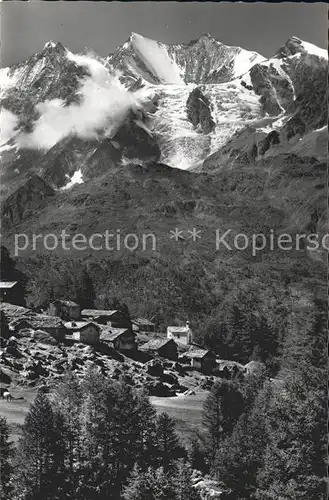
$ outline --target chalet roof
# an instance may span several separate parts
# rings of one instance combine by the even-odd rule
[[[134,318],[132,321],[133,324],[140,326],[155,326],[155,323],[145,318]]]
[[[55,316],[41,315],[37,315],[32,317],[28,318],[28,321],[32,327],[33,328],[43,329],[41,328],[43,327],[63,327],[64,325],[61,319]]]
[[[51,328],[64,328],[64,324],[61,319],[55,316],[50,316],[46,315],[36,314],[37,315],[23,316],[21,317],[11,324],[17,325],[21,322],[28,324],[32,329],[36,329]]]
[[[190,358],[193,359],[201,359],[205,357],[206,355],[210,355],[209,354],[214,356],[212,352],[210,350],[202,349],[194,349],[185,353],[185,356]]]
[[[12,289],[18,282],[16,281],[0,281],[0,289]]]
[[[256,367],[261,367],[265,366],[264,363],[257,361],[253,360],[249,362],[245,365],[244,366],[249,368]]]
[[[0,302],[0,310],[2,310],[9,319],[16,319],[22,316],[27,315],[33,315],[32,311],[22,306],[20,306],[4,302]]]
[[[190,329],[186,326],[168,326],[167,329],[167,331],[174,334],[183,333],[187,333],[189,330]]]
[[[179,352],[184,353],[190,349],[190,345],[185,344],[176,339],[175,340],[176,345],[177,343],[178,350]]]
[[[109,310],[91,309],[85,309],[81,311],[81,315],[84,316],[96,317],[103,316],[111,316],[118,312],[118,310]]]
[[[144,350],[156,351],[165,346],[169,343],[174,343],[176,346],[176,344],[173,339],[163,338],[164,339],[158,338],[154,339],[152,339],[140,347],[143,351]]]
[[[91,325],[95,327],[96,329],[100,330],[100,326],[95,323],[90,321],[71,321],[65,323],[65,327],[70,330],[75,330],[73,331],[81,330]]]
[[[254,361],[251,361],[244,366],[244,370],[246,370],[250,372],[255,371],[261,371],[266,369],[265,364],[261,362],[252,360]]]
[[[69,307],[79,307],[79,305],[75,302],[74,301],[58,299],[59,300],[55,300],[51,303],[55,304],[58,303],[63,304]]]
[[[240,363],[235,361],[230,360],[226,360],[216,359],[216,363],[218,367],[219,370],[223,370],[225,368],[231,370],[235,368],[241,369],[245,367]]]
[[[117,339],[119,338],[127,332],[129,332],[129,328],[109,328],[101,331],[101,340],[112,342]],[[133,331],[131,335],[136,335]]]
[[[21,322],[25,321],[29,321],[29,320],[32,315],[30,316],[20,316],[15,318],[11,320],[10,325],[15,325]]]

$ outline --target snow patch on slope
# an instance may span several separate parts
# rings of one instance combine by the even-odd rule
[[[265,61],[265,57],[262,56],[254,52],[249,51],[241,49],[239,53],[234,57],[234,77],[238,77],[246,73],[250,69],[252,65]]]
[[[48,41],[46,44],[45,42],[44,49],[49,48],[54,48],[56,47],[56,43],[53,41],[52,40]]]
[[[167,84],[185,84],[180,75],[180,70],[176,63],[169,56],[165,46],[153,40],[134,33],[131,36],[131,41],[134,48],[143,62],[160,81],[161,82]]]
[[[63,188],[62,186],[62,190],[66,190],[70,188],[74,185],[76,184],[80,184],[84,182],[83,179],[83,177],[81,169],[80,169],[76,171],[75,171],[69,182]]]
[[[315,55],[322,58],[328,59],[328,54],[327,50],[323,49],[320,48],[315,45],[308,42],[302,41],[301,45],[305,50],[307,52],[310,54]]]

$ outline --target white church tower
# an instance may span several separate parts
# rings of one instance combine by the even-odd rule
[[[193,340],[193,335],[192,330],[191,330],[189,321],[186,321],[186,325],[183,327],[171,326],[167,327],[167,338],[175,340],[180,343],[185,345],[189,345],[192,344]]]
[[[186,344],[189,345],[191,345],[193,341],[193,335],[192,330],[191,330],[189,321],[186,321],[186,328],[187,336],[187,340]]]

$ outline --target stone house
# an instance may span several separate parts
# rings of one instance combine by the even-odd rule
[[[74,320],[78,320],[80,317],[80,306],[76,303],[72,301],[66,300],[55,300],[49,304],[48,313],[52,316],[56,316],[62,319],[67,321],[71,319]]]
[[[53,337],[60,341],[64,340],[67,330],[62,320],[59,317],[37,314],[32,314],[29,316],[23,316],[15,320],[10,323],[10,328],[17,332],[24,329],[40,330],[50,334]]]
[[[167,329],[167,338],[169,339],[173,339],[179,342],[181,343],[179,344],[189,345],[191,344],[193,340],[193,336],[192,331],[190,328],[189,322],[187,321],[185,326],[181,327],[175,326],[168,326]]]
[[[193,368],[204,373],[212,373],[216,365],[216,356],[212,351],[204,349],[192,349],[183,355],[190,363],[192,368]]]
[[[132,328],[132,324],[130,318],[125,314],[121,311],[117,310],[111,310],[89,309],[83,309],[81,313],[82,318],[86,320],[91,320],[103,325],[107,325],[114,328]]]
[[[97,345],[100,340],[100,327],[96,324],[92,322],[79,321],[75,322],[66,323],[66,327],[68,332],[72,333],[72,336],[74,340],[90,345]]]
[[[111,343],[116,350],[125,351],[131,351],[137,349],[136,339],[136,335],[131,328],[116,328],[110,327],[102,331],[101,336],[101,341]]]
[[[145,318],[136,318],[132,320],[133,327],[139,332],[149,332],[153,333],[155,332],[156,324],[151,321]]]
[[[153,354],[157,354],[162,357],[169,359],[173,361],[177,361],[178,357],[178,353],[177,346],[176,342],[172,339],[164,338],[155,338],[142,345],[140,349],[143,351]]]
[[[235,361],[216,359],[216,367],[213,373],[217,376],[222,377],[220,378],[232,379],[243,373],[244,366],[241,364]]]
[[[4,302],[0,302],[0,310],[2,310],[9,322],[32,314],[31,310],[25,307],[9,303]]]
[[[5,302],[13,304],[24,306],[25,304],[24,294],[24,290],[21,284],[17,281],[0,281],[0,302]]]

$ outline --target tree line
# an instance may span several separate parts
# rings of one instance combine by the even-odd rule
[[[225,491],[225,500],[325,500],[327,496],[327,418],[328,414],[327,401],[327,355],[326,351],[327,331],[326,325],[327,315],[321,306],[316,309],[308,324],[294,325],[284,344],[280,359],[280,368],[276,378],[270,378],[263,373],[249,375],[244,381],[224,380],[217,382],[209,393],[204,405],[203,420],[205,432],[200,434],[194,445],[195,466],[218,480]]]
[[[263,372],[251,374],[244,379],[229,380],[218,379],[208,394],[203,406],[202,423],[187,448],[182,445],[175,429],[175,422],[165,413],[157,414],[144,391],[134,389],[122,380],[116,381],[104,377],[94,368],[89,368],[82,380],[69,371],[50,395],[39,391],[26,416],[21,438],[16,448],[11,445],[8,425],[4,418],[0,419],[0,449],[1,497],[11,500],[200,500],[200,494],[193,485],[193,471],[215,480],[223,492],[221,498],[225,500],[321,500],[326,498],[326,428],[327,414],[325,338],[322,334],[322,342],[308,343],[309,348],[303,350],[297,367],[291,368],[290,356],[296,356],[306,339],[301,339],[293,348],[287,345],[279,376],[272,380]]]
[[[317,500],[326,498],[326,431],[327,409],[326,374],[326,315],[317,313],[311,322],[312,327],[302,325],[286,340],[280,361],[280,370],[276,378],[270,378],[263,372],[232,380],[218,379],[204,402],[202,425],[187,449],[182,446],[176,433],[174,421],[166,414],[157,415],[145,392],[135,390],[122,380],[106,379],[93,368],[89,369],[81,381],[74,373],[67,373],[52,394],[38,393],[27,414],[18,445],[14,450],[10,441],[8,425],[4,419],[0,419],[0,439],[1,449],[0,464],[2,497],[11,500],[106,500],[193,500],[201,498],[192,485],[191,474],[194,469],[217,480],[223,491],[223,500]]]
[[[39,391],[26,416],[21,437],[15,449],[10,442],[8,425],[4,418],[0,418],[1,452],[0,462],[2,498],[10,500],[144,500],[148,499],[201,500],[192,483],[187,451],[180,443],[173,420],[165,413],[157,414],[144,391],[136,391],[124,382],[106,379],[91,367],[81,381],[74,373],[67,373],[52,395]]]
[[[26,297],[27,305],[38,307],[46,306],[50,301],[58,298],[74,300],[84,308],[111,308],[120,303],[134,316],[153,318],[159,331],[165,331],[168,324],[180,324],[189,319],[196,342],[211,348],[223,359],[229,359],[245,363],[251,360],[257,360],[266,364],[273,376],[279,371],[281,357],[287,338],[298,333],[300,327],[313,329],[319,315],[326,311],[325,284],[322,279],[323,269],[312,269],[308,261],[293,265],[283,273],[280,268],[263,266],[259,263],[242,267],[224,265],[216,269],[211,260],[202,260],[195,254],[192,261],[173,262],[164,258],[155,259],[138,257],[133,255],[118,261],[100,258],[96,260],[58,257],[54,255],[40,255],[17,263],[27,276]]]

